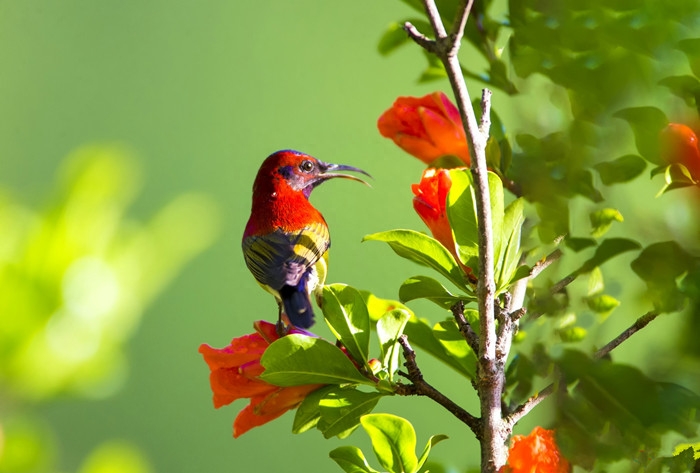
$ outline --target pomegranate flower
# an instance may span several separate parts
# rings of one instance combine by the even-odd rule
[[[436,92],[419,98],[415,97],[398,97],[393,106],[382,114],[378,121],[378,128],[382,136],[392,139],[400,148],[428,164],[443,156],[450,155],[460,158],[467,166],[470,162],[470,155],[465,133],[458,110],[442,92]]]
[[[428,168],[423,173],[420,183],[411,185],[414,194],[413,205],[415,210],[430,230],[434,238],[449,250],[458,261],[452,230],[447,215],[447,197],[452,183],[449,170],[443,169]]]
[[[508,458],[507,465],[500,469],[498,473],[568,473],[572,470],[569,463],[559,452],[554,436],[554,431],[537,427],[527,436],[519,435],[513,436]]]
[[[218,408],[241,398],[249,398],[250,402],[236,417],[233,427],[233,436],[236,438],[251,429],[275,419],[289,410],[297,407],[309,393],[323,386],[319,384],[285,387],[280,387],[267,383],[258,377],[265,371],[260,363],[260,359],[268,346],[279,338],[274,324],[258,320],[254,325],[256,332],[233,339],[229,345],[221,349],[216,349],[206,344],[202,344],[199,349],[210,369],[210,383],[213,394],[214,407]],[[292,328],[291,333],[308,333],[308,332]]]

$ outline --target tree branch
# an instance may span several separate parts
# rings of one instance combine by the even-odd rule
[[[650,311],[638,318],[632,325],[603,347],[593,354],[593,359],[600,359],[604,357],[634,334],[645,327],[660,314],[655,311]],[[511,427],[532,410],[536,406],[554,392],[554,383],[552,383],[517,407],[505,420]]]
[[[506,460],[505,442],[510,431],[503,426],[501,404],[504,382],[504,366],[496,355],[497,340],[494,308],[495,282],[493,270],[494,260],[491,207],[485,151],[489,133],[491,92],[484,88],[482,94],[482,112],[481,127],[477,122],[461,68],[458,55],[462,37],[472,4],[472,0],[464,0],[458,11],[451,36],[447,35],[434,0],[422,0],[436,38],[434,43],[427,43],[415,34],[410,36],[421,46],[428,45],[427,49],[437,55],[443,63],[454,93],[464,128],[467,135],[471,159],[471,171],[473,176],[477,214],[479,258],[479,277],[477,288],[480,330],[477,371],[477,387],[481,404],[481,416],[483,424],[483,437],[481,441],[481,466],[484,473],[495,473]]]
[[[479,340],[470,323],[466,319],[464,315],[464,302],[460,300],[451,307],[451,310],[455,319],[459,329],[467,343],[477,357],[479,354]]]
[[[601,359],[607,355],[618,346],[637,332],[645,327],[659,315],[659,313],[655,311],[650,311],[638,318],[633,324],[614,339],[596,352],[594,356],[595,359]]]
[[[402,335],[398,340],[403,348],[403,353],[406,360],[405,365],[409,373],[399,373],[413,383],[409,385],[398,384],[397,394],[402,395],[420,395],[428,397],[442,406],[464,423],[473,431],[477,438],[481,437],[482,426],[480,420],[458,405],[424,380],[423,376],[416,362],[416,355],[409,343],[406,335]]]

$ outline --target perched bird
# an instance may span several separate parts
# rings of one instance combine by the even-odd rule
[[[271,154],[262,164],[254,182],[251,214],[243,234],[242,245],[244,257],[247,266],[259,284],[277,299],[279,311],[278,332],[282,333],[286,331],[282,317],[284,312],[292,325],[302,328],[308,328],[314,323],[314,316],[309,295],[314,291],[318,299],[325,280],[327,268],[327,252],[330,246],[330,237],[327,225],[321,213],[311,205],[308,199],[313,189],[328,179],[340,177],[367,183],[356,176],[338,173],[334,171],[353,171],[370,176],[363,170],[350,166],[325,163],[303,153],[292,150],[282,150]]]

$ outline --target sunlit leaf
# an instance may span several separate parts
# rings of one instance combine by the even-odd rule
[[[377,334],[381,349],[382,363],[387,369],[390,376],[393,376],[399,367],[399,357],[402,350],[397,341],[402,334],[407,323],[411,316],[409,312],[397,309],[387,313],[379,319],[376,325]]]
[[[614,221],[623,222],[624,220],[621,213],[617,209],[605,208],[590,213],[589,216],[592,228],[591,233],[595,238],[598,238],[605,234],[609,229]]]
[[[309,393],[295,411],[295,417],[293,422],[292,431],[295,434],[303,433],[313,428],[317,425],[321,415],[320,410],[319,403],[324,396],[338,387],[334,385],[320,388]]]
[[[440,442],[449,438],[447,435],[441,434],[431,436],[426,445],[419,459],[416,471],[420,470],[428,459],[431,449]]]
[[[355,367],[348,357],[335,345],[321,339],[299,334],[292,334],[281,338],[271,344],[265,351],[261,359],[261,364],[266,368],[261,378],[270,383],[280,386],[292,386],[308,384],[336,384],[353,383],[375,385],[372,381],[363,376]]]
[[[363,241],[386,241],[394,251],[400,256],[437,271],[451,281],[458,287],[462,288],[467,286],[466,278],[454,258],[445,247],[436,240],[422,233],[411,230],[392,230],[364,236]]]
[[[448,309],[454,305],[458,300],[477,300],[473,295],[455,295],[450,292],[438,281],[432,278],[425,276],[415,276],[404,281],[399,290],[399,297],[401,301],[406,302],[417,299],[427,299],[444,308]]]
[[[418,459],[415,452],[416,444],[416,433],[410,422],[400,417],[389,414],[369,414],[361,417],[361,423],[371,440],[374,451],[381,465],[391,473],[415,473],[418,469]]]
[[[336,448],[329,453],[330,458],[334,460],[346,473],[380,473],[369,466],[362,451],[358,447],[352,446],[342,446]]]
[[[377,392],[363,392],[356,389],[336,387],[330,390],[318,402],[320,417],[317,427],[323,434],[326,439],[336,436],[343,438],[347,437],[359,424],[362,416],[371,412],[384,394]]]
[[[326,320],[333,333],[342,343],[357,362],[361,364],[366,364],[369,356],[370,322],[367,306],[360,292],[350,286],[342,284],[330,284],[323,287],[323,301],[322,309]]]
[[[443,346],[447,352],[452,357],[459,363],[470,378],[474,378],[476,371],[476,355],[465,341],[464,337],[459,330],[456,323],[453,319],[450,319],[437,323],[433,328],[435,336]],[[465,310],[465,317],[472,326],[478,326],[478,313],[473,310]]]

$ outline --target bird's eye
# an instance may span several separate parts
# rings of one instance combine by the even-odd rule
[[[304,172],[310,172],[314,170],[314,163],[308,160],[304,160],[300,165],[300,169]]]

